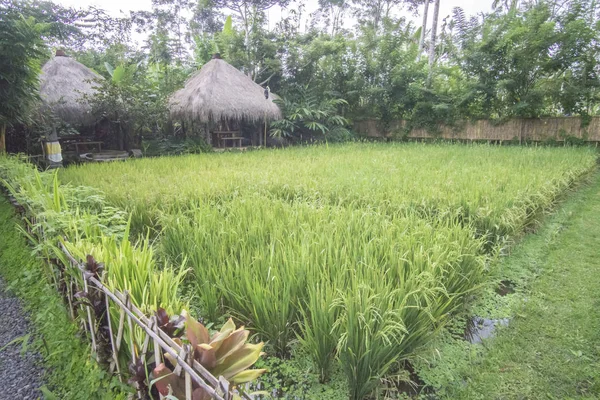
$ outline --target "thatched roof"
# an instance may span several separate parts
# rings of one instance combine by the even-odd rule
[[[66,56],[61,52],[57,52],[56,56],[44,65],[40,76],[40,93],[43,104],[43,109],[48,109],[64,121],[73,125],[89,125],[94,123],[95,119],[91,112],[91,107],[83,98],[83,94],[92,95],[96,92],[93,81],[102,77],[82,64],[71,58]]]
[[[267,100],[264,95],[264,89],[243,73],[220,58],[214,58],[206,64],[188,80],[183,88],[173,94],[170,100],[170,108],[172,117],[187,120],[209,121],[230,120],[244,120],[253,122],[266,120],[281,119],[281,112],[278,107],[273,101],[273,94]]]

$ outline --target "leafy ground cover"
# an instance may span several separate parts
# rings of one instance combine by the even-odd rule
[[[78,339],[78,328],[70,319],[59,295],[47,280],[41,260],[34,256],[25,238],[17,229],[18,221],[14,214],[14,208],[0,194],[0,269],[0,273],[7,282],[10,289],[23,299],[24,305],[29,313],[36,332],[32,337],[34,346],[44,359],[47,386],[41,389],[46,399],[126,399],[129,389],[114,378],[109,377],[96,363],[92,358],[88,346]],[[7,391],[6,396],[12,396]],[[4,368],[11,368],[7,364]]]
[[[321,383],[338,382],[340,374],[346,378],[345,396],[360,400],[381,392],[390,396],[407,377],[403,370],[407,361],[414,362],[452,315],[489,282],[494,249],[518,235],[562,193],[595,167],[596,153],[586,148],[561,148],[393,144],[356,144],[341,146],[301,148],[233,154],[217,154],[137,160],[129,163],[82,166],[61,171],[63,182],[95,186],[104,191],[109,202],[132,213],[136,232],[157,227],[158,253],[168,264],[190,269],[183,289],[191,305],[212,323],[230,314],[267,342],[266,351],[283,359],[293,356],[292,365],[301,365],[303,356],[310,361],[312,372]],[[272,358],[264,363],[278,364]]]

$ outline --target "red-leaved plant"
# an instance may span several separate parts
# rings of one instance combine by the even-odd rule
[[[248,369],[261,357],[264,343],[252,344],[246,342],[250,333],[243,326],[237,329],[232,319],[228,320],[219,331],[211,335],[206,327],[183,311],[181,316],[185,322],[185,340],[193,350],[193,358],[216,377],[222,376],[233,385],[243,384],[256,379],[267,370],[263,369]],[[170,395],[181,399],[185,399],[185,377],[174,375],[172,368],[178,364],[170,354],[163,354],[170,366],[165,363],[159,364],[152,372],[154,384],[159,392],[165,396]],[[166,333],[177,331],[180,320],[176,318],[169,319],[165,312],[161,312],[159,323]],[[198,385],[193,383],[193,400],[211,400],[210,395]],[[173,338],[179,345],[183,345],[183,340],[179,338]]]

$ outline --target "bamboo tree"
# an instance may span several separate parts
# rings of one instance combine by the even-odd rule
[[[0,154],[2,154],[6,152],[5,135],[6,129],[6,125],[4,124],[2,124],[0,128]]]
[[[437,29],[439,17],[440,0],[435,0],[434,12],[433,17],[431,34],[431,38],[429,50],[429,71],[427,80],[427,84],[428,88],[431,85],[432,73],[435,57],[435,50],[437,35]]]
[[[0,62],[0,153],[6,152],[5,136],[7,127],[28,121],[31,111],[39,97],[38,91],[39,83],[38,76],[40,69],[40,60],[44,55],[45,45],[42,38],[43,31],[47,28],[45,24],[38,24],[32,17],[26,18],[19,14],[9,11],[0,15],[0,54],[2,54],[2,62]]]
[[[424,43],[426,32],[427,27],[428,11],[430,1],[426,0],[424,6],[423,19],[420,37],[418,52],[419,54],[419,60],[424,47]]]

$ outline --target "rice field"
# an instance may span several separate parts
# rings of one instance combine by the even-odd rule
[[[596,152],[582,148],[506,147],[478,145],[359,144],[132,160],[126,163],[92,164],[68,168],[61,172],[61,182],[96,187],[105,193],[108,202],[131,213],[133,230],[140,233],[150,228],[156,237],[157,254],[168,263],[189,270],[186,278],[187,298],[198,307],[209,322],[230,314],[267,342],[270,353],[286,359],[298,345],[313,361],[313,372],[326,383],[336,361],[346,375],[349,399],[366,399],[401,362],[414,356],[484,282],[491,250],[522,233],[558,196],[596,167]]]
[[[423,215],[441,214],[468,220],[480,231],[505,236],[521,231],[539,207],[543,207],[575,179],[595,164],[595,152],[588,149],[566,148],[470,146],[415,144],[387,145],[373,144],[356,144],[340,146],[293,148],[283,150],[142,159],[124,164],[110,163],[67,168],[62,174],[63,181],[96,187],[103,191],[110,202],[131,212],[134,230],[157,225],[160,216],[173,210],[183,210],[205,204],[213,204],[252,194],[294,202],[315,202],[360,209],[373,208],[382,213],[419,213]]]

